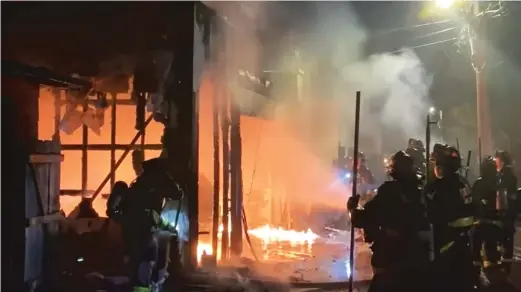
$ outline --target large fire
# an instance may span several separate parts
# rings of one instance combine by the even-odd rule
[[[311,231],[311,229],[304,231],[286,230],[280,227],[276,228],[267,225],[248,231],[248,233],[264,241],[271,242],[279,242],[302,243],[311,243],[315,241],[319,236]]]
[[[248,231],[248,233],[265,243],[274,242],[287,242],[292,245],[307,244],[311,244],[321,237],[314,233],[309,229],[306,231],[287,230],[280,227],[272,227],[268,225],[262,226]],[[199,242],[197,251],[198,255],[198,260],[200,261],[203,254],[209,255],[213,255],[212,244],[207,242]],[[217,251],[217,259],[220,260],[220,255],[221,245],[219,240]],[[218,239],[222,237],[223,225],[219,225]]]

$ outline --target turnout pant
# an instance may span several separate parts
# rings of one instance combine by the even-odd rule
[[[456,292],[464,292],[473,291],[474,287],[476,284],[475,269],[472,262],[472,254],[468,244],[468,239],[463,238],[455,239],[451,246],[445,250],[440,251],[436,256],[433,265],[432,283],[433,291]]]
[[[510,269],[511,264],[513,260],[514,248],[515,225],[513,220],[509,220],[503,223],[503,230],[501,239],[502,247],[502,257],[501,261],[505,264],[507,269]]]
[[[498,249],[498,245],[501,241],[502,231],[500,227],[494,224],[483,223],[478,225],[473,232],[472,243],[473,241],[472,248],[473,261],[476,266],[482,266],[487,267],[491,263],[497,263],[500,259],[501,256]]]

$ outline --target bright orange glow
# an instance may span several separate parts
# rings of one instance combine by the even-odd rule
[[[201,240],[199,240],[197,248],[197,254],[198,264],[199,262],[200,264],[203,253],[205,253],[208,255],[213,255],[212,243],[207,241]],[[220,226],[219,224],[218,235],[217,256],[217,260],[220,260],[221,256],[221,248],[222,246],[221,241],[223,229],[224,229],[222,223]]]
[[[211,255],[213,254],[212,245],[209,243],[200,242],[199,244],[198,242],[197,253],[198,262],[200,262],[203,254],[204,253],[208,254],[206,255]]]
[[[262,240],[264,244],[272,242],[289,242],[292,246],[306,244],[311,245],[320,237],[314,233],[309,229],[306,231],[287,230],[280,227],[270,227],[268,224],[248,231],[248,233]],[[213,254],[212,246],[211,242],[201,241],[198,244],[197,255],[198,253],[198,261],[200,264],[203,253],[209,255]],[[217,260],[220,260],[221,252],[221,241],[223,229],[222,225],[219,226],[218,239]],[[287,253],[282,251],[277,251],[287,257],[296,257],[291,255],[291,252]]]
[[[271,242],[281,242],[283,241],[293,243],[312,243],[320,237],[310,230],[304,231],[286,230],[280,227],[276,228],[266,225],[261,227],[248,231],[248,233],[264,241]]]
[[[330,162],[337,150],[337,130],[336,105],[316,99],[303,104],[298,110],[284,109],[284,116],[267,120],[259,117],[241,116],[243,190],[245,210],[250,227],[266,225],[286,227],[286,229],[265,226],[250,231],[250,235],[261,238],[264,242],[289,241],[292,245],[305,245],[319,237],[310,231],[302,232],[287,230],[292,217],[307,215],[312,206],[344,209],[350,191],[341,186],[332,186],[332,182],[336,181],[336,175],[333,171]],[[218,95],[218,87],[210,75],[205,73],[201,80],[199,94],[199,230],[207,232],[211,230],[213,203],[213,190],[214,164],[212,111],[214,98]],[[110,166],[110,151],[88,151],[88,160],[87,189],[92,191],[97,189],[109,172]],[[64,160],[61,166],[61,189],[81,189],[81,151],[68,150],[63,152]],[[54,132],[54,99],[50,91],[42,88],[40,92],[39,105],[39,139],[50,140]],[[135,107],[126,105],[117,105],[116,144],[128,144],[137,132],[134,127],[135,115]],[[88,130],[88,144],[109,144],[111,139],[110,121],[112,117],[110,108],[105,111],[105,123],[99,136]],[[135,177],[131,159],[132,155],[128,155],[116,172],[116,179],[130,183]],[[145,144],[159,144],[163,133],[163,125],[153,121],[146,129]],[[68,214],[76,207],[81,198],[77,196],[62,196],[60,200],[62,209]],[[70,136],[60,132],[61,144],[81,144],[83,132],[79,129]],[[201,236],[198,246],[199,259],[203,253],[212,254],[211,239],[206,236]],[[94,202],[94,207],[100,216],[105,216],[106,199],[100,196]],[[240,98],[247,98],[249,92],[231,92],[229,97]],[[157,157],[161,151],[153,150],[146,150],[146,159]],[[102,195],[111,192],[108,184],[102,189]],[[119,94],[118,99],[130,99],[130,94]],[[116,161],[122,154],[123,150],[116,150]],[[61,106],[61,116],[65,110],[65,106]],[[219,172],[222,173],[222,156]],[[62,98],[66,97],[63,91]]]

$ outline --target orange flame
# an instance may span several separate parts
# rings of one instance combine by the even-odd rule
[[[306,231],[287,230],[280,227],[272,227],[268,225],[265,225],[248,231],[248,233],[260,239],[264,242],[288,242],[292,244],[312,244],[320,237],[309,229]],[[200,241],[197,248],[198,262],[200,262],[203,254],[209,255],[213,255],[212,244],[209,242]],[[217,260],[220,259],[221,242],[219,239],[217,251]],[[219,225],[218,238],[222,238],[223,226]]]
[[[276,228],[272,227],[268,225],[264,225],[264,226],[248,231],[248,233],[264,241],[269,242],[279,242],[284,241],[292,243],[311,243],[320,237],[311,231],[311,229],[304,231],[286,230],[280,227]]]

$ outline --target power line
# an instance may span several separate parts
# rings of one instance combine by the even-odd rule
[[[430,33],[429,33],[425,35],[415,37],[412,39],[419,39],[428,38],[428,37],[443,33],[454,30],[456,28],[454,27],[449,27],[451,28],[444,29]]]
[[[438,41],[420,45],[411,47],[408,47],[401,49],[389,52],[387,53],[395,53],[407,50],[421,48],[430,46],[434,45],[448,42],[453,41],[459,39],[458,37],[454,37],[449,39]]]
[[[452,21],[450,20],[440,20],[442,21],[438,21],[427,23],[419,24],[408,26],[404,26],[391,29],[387,30],[377,31],[373,34],[376,36],[393,33],[396,32],[410,30],[417,28],[429,26],[433,25],[447,23]]]

